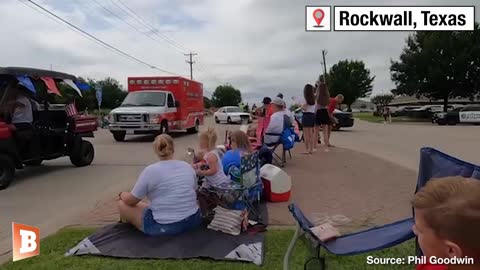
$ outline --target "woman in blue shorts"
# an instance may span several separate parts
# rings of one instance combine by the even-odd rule
[[[163,134],[156,137],[154,144],[154,149],[160,161],[149,166],[143,170],[131,192],[120,192],[118,200],[118,204],[121,220],[132,224],[138,229],[148,235],[154,236],[163,235],[174,235],[179,234],[197,227],[202,223],[201,216],[197,202],[196,187],[196,174],[191,165],[183,161],[173,160],[174,152],[174,148],[173,139],[168,135]],[[140,201],[146,197],[150,201],[150,205]]]

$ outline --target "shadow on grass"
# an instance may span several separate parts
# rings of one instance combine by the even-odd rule
[[[147,270],[156,269],[183,269],[188,270],[207,269],[230,270],[253,270],[264,269],[279,270],[283,268],[283,257],[294,231],[289,230],[272,230],[267,233],[265,245],[265,261],[263,266],[259,267],[251,263],[227,262],[200,259],[178,260],[121,259],[91,256],[73,257],[63,257],[64,253],[84,238],[93,233],[94,229],[67,228],[41,241],[41,254],[36,257],[16,262],[10,262],[0,267],[5,270],[24,270],[33,269],[44,270],[68,269],[77,270],[100,269],[122,269],[129,270],[143,269]],[[376,258],[406,258],[414,254],[414,241],[409,241],[396,247],[369,254],[341,257],[327,255],[327,266],[329,270],[342,269],[351,270],[374,269],[396,269],[400,270],[413,269],[412,265],[405,264],[401,265],[367,265],[367,255]],[[303,269],[303,264],[310,255],[304,242],[299,241],[292,256],[290,266],[291,270]]]

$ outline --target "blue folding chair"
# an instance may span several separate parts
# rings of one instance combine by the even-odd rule
[[[320,269],[326,269],[325,257],[321,253],[322,248],[333,254],[340,256],[344,256],[360,254],[392,247],[415,237],[412,231],[412,226],[414,222],[413,218],[409,218],[379,227],[375,227],[367,230],[350,234],[344,235],[334,240],[326,242],[321,241],[312,233],[311,228],[315,225],[307,219],[300,209],[294,204],[290,204],[289,209],[293,216],[297,224],[295,233],[284,257],[284,270],[289,270],[289,260],[297,240],[301,238],[306,241],[311,253],[311,257],[304,263],[304,268],[307,269],[310,263],[318,263]],[[425,147],[420,150],[420,160],[419,171],[415,193],[424,186],[431,178],[440,178],[452,176],[460,176],[470,178],[480,179],[480,166],[475,165],[455,158],[432,148]],[[421,252],[417,244],[417,254],[421,254]]]
[[[259,152],[255,152],[241,157],[240,167],[238,173],[238,179],[226,185],[212,187],[208,190],[215,193],[222,198],[228,198],[228,200],[234,200],[230,203],[226,203],[226,207],[231,209],[242,210],[247,209],[252,214],[260,220],[261,216],[256,210],[255,204],[260,202],[263,190],[263,184],[260,177]]]

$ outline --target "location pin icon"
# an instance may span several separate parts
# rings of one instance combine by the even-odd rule
[[[320,25],[323,19],[325,14],[323,10],[321,9],[315,9],[313,13],[313,17],[317,24],[317,26],[321,26]]]

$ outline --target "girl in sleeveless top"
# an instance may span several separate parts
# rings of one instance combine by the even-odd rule
[[[315,100],[314,89],[312,85],[308,84],[304,88],[304,96],[305,102],[302,106],[302,113],[303,111],[302,120],[302,125],[303,129],[304,139],[306,150],[304,154],[312,154],[314,150],[316,143],[316,139],[314,135],[316,106]]]
[[[231,179],[224,173],[222,161],[219,151],[216,147],[217,135],[213,128],[209,127],[206,131],[200,133],[199,140],[199,146],[204,153],[203,161],[193,164],[193,167],[197,175],[205,177],[205,181],[199,189],[197,194],[199,205],[203,218],[209,220],[213,215],[213,209],[218,205],[223,206],[223,202],[216,193],[209,189],[213,187],[217,187],[231,183]]]
[[[223,170],[222,160],[219,153],[218,149],[216,148],[217,136],[216,132],[213,128],[209,127],[206,131],[202,132],[199,137],[199,145],[204,153],[203,161],[198,163],[194,164],[194,168],[199,176],[204,176],[208,185],[215,186],[219,186],[223,184],[227,184],[231,181],[225,174]],[[205,167],[201,165],[208,165]]]

